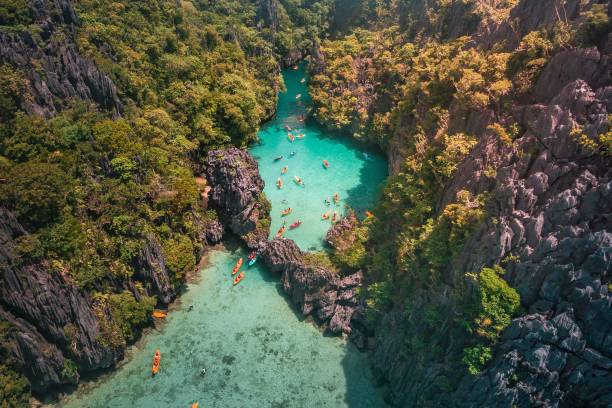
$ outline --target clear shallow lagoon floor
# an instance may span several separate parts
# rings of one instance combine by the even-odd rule
[[[314,325],[301,321],[283,294],[278,277],[269,273],[259,262],[247,269],[245,279],[233,288],[230,272],[238,257],[247,255],[242,249],[219,249],[210,252],[198,281],[188,285],[177,309],[171,312],[160,330],[151,332],[135,345],[126,364],[98,381],[90,383],[57,405],[66,408],[188,408],[196,399],[202,408],[379,408],[385,406],[379,389],[374,388],[366,356],[341,338],[324,336]],[[266,183],[266,193],[273,203],[272,226],[274,234],[281,224],[280,209],[290,206],[295,209],[287,219],[288,224],[297,219],[304,221],[302,226],[285,234],[305,249],[322,249],[324,235],[331,224],[320,221],[320,215],[328,209],[322,200],[338,192],[342,202],[337,206],[331,205],[330,210],[344,213],[344,203],[360,211],[370,206],[386,173],[386,164],[382,157],[370,152],[371,160],[366,160],[357,144],[349,140],[327,137],[321,128],[313,124],[302,125],[296,118],[304,112],[305,107],[296,103],[295,94],[302,93],[302,100],[308,102],[306,85],[299,82],[305,73],[302,69],[284,71],[288,92],[280,95],[278,117],[261,130],[262,144],[251,150],[259,161],[260,171]],[[289,143],[284,123],[294,128],[299,123],[306,138]],[[153,354],[158,347],[162,353],[160,373],[152,379],[150,372]],[[289,165],[283,189],[277,191],[275,183],[283,165]],[[304,189],[292,182],[293,174],[301,177],[306,185]],[[330,161],[330,169],[324,170],[322,159]],[[275,164],[273,158],[282,154],[286,158]],[[203,367],[208,371],[203,378],[200,373]],[[296,151],[295,157],[287,159],[291,151]],[[288,199],[289,206],[281,202]]]
[[[283,72],[287,92],[280,94],[276,117],[264,125],[259,133],[260,144],[251,148],[251,153],[258,161],[260,173],[265,183],[265,193],[272,204],[272,215],[271,236],[275,235],[284,221],[287,227],[284,236],[294,240],[302,250],[320,250],[324,248],[324,238],[331,222],[321,220],[321,215],[329,210],[331,215],[337,210],[339,216],[346,213],[346,204],[354,209],[360,217],[374,203],[381,185],[387,175],[387,163],[381,154],[369,151],[364,151],[364,147],[350,138],[331,135],[321,126],[310,120],[300,123],[300,118],[311,105],[306,82],[300,82],[305,75],[303,63],[298,70],[287,69]],[[304,223],[296,230],[290,230],[289,225],[299,219]],[[280,211],[289,207],[294,209],[289,216],[281,217]],[[304,183],[304,188],[294,183],[294,176],[300,177]],[[337,192],[341,200],[338,205],[334,205],[332,198]],[[277,189],[276,182],[279,177],[283,180],[283,188]],[[288,138],[288,132],[297,137],[292,143]],[[281,175],[281,168],[288,166],[287,174]],[[323,160],[327,160],[330,165],[326,170],[323,165]],[[327,197],[333,203],[327,207],[324,202]],[[305,134],[301,140],[296,136],[300,134]],[[278,162],[273,159],[283,156]],[[290,127],[291,131],[286,130],[285,125]]]

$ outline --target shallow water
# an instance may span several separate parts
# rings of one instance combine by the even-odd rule
[[[263,126],[259,134],[260,144],[252,148],[251,152],[258,161],[260,173],[266,186],[264,191],[272,204],[272,218],[271,235],[275,235],[282,223],[287,222],[285,236],[294,240],[302,250],[323,250],[323,240],[331,222],[321,220],[321,215],[328,211],[332,215],[335,210],[340,216],[346,212],[346,204],[360,215],[373,204],[381,184],[387,175],[387,164],[382,155],[368,150],[369,161],[364,155],[364,147],[348,137],[331,136],[321,126],[312,121],[300,122],[300,116],[304,115],[310,104],[306,82],[300,83],[305,76],[303,63],[298,70],[285,70],[284,75],[287,92],[280,94],[277,114],[275,118]],[[305,135],[303,139],[296,138],[292,143],[288,138],[288,133]],[[294,209],[289,216],[280,217],[280,211],[290,207]],[[304,221],[298,229],[290,230],[289,225],[298,220]],[[294,175],[302,179],[304,186],[297,185],[294,181]],[[283,180],[283,188],[277,189],[276,182],[279,177]],[[338,205],[332,204],[335,192],[340,196]],[[281,168],[288,166],[287,174],[281,175]],[[323,160],[329,161],[329,169],[324,169]],[[324,205],[326,197],[332,202],[330,206]],[[273,159],[283,156],[278,162]],[[290,127],[291,131],[286,130],[285,125]],[[298,93],[303,96],[296,100]]]
[[[280,407],[383,407],[379,391],[374,388],[370,380],[371,374],[364,356],[341,338],[323,336],[314,325],[299,320],[282,294],[277,275],[273,276],[258,264],[249,268],[242,283],[232,288],[230,271],[237,257],[246,255],[240,250],[233,251],[215,250],[209,255],[208,266],[203,269],[200,282],[190,285],[181,299],[181,308],[170,313],[163,328],[147,336],[129,362],[88,393],[74,395],[62,406],[74,408],[188,407],[197,399],[202,407]],[[151,377],[150,370],[153,353],[159,347],[162,353],[160,371],[156,377]],[[203,367],[208,371],[204,377],[199,374]]]
[[[237,408],[258,407],[300,407],[376,408],[384,406],[380,390],[373,386],[367,357],[341,338],[324,336],[314,325],[302,321],[283,294],[278,276],[273,276],[259,263],[248,269],[244,281],[233,288],[230,272],[238,257],[247,255],[240,249],[220,249],[211,250],[198,281],[188,285],[177,309],[171,312],[160,330],[150,333],[134,346],[126,364],[100,380],[86,385],[58,405],[65,408],[144,408],[189,407],[196,399],[202,407]],[[306,100],[306,88],[300,81],[304,74],[302,69],[285,73],[288,92],[280,96],[278,117],[261,131],[262,144],[252,150],[258,158],[267,193],[273,204],[273,231],[281,224],[279,209],[285,207],[281,200],[287,199],[295,210],[287,220],[303,219],[304,225],[286,234],[304,249],[322,249],[322,240],[330,224],[320,220],[320,214],[328,209],[323,202],[324,196],[339,192],[341,204],[330,208],[341,213],[345,203],[360,211],[370,205],[386,171],[385,161],[372,153],[372,160],[365,160],[354,142],[326,137],[319,127],[309,124],[301,132],[307,134],[304,139],[289,143],[282,127],[286,118],[291,127],[305,107],[296,105],[295,94],[301,93]],[[152,379],[150,372],[153,353],[158,347],[162,353],[160,373]],[[277,192],[274,183],[282,167],[288,163],[290,167],[284,188]],[[296,151],[294,158],[271,165],[273,156]],[[304,189],[288,181],[297,173],[307,183]],[[331,162],[329,171],[322,168],[323,157]],[[206,376],[199,374],[206,367]]]

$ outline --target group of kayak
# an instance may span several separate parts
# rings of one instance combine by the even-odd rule
[[[277,238],[281,237],[284,233],[286,230],[285,222],[283,222],[283,223],[277,232],[275,236]],[[298,220],[294,222],[288,227],[292,230],[293,229],[295,229],[302,225],[303,222],[300,220]],[[290,207],[289,210],[291,210]]]
[[[240,270],[243,265],[243,258],[239,258],[232,270],[232,276],[236,275],[239,271],[241,272],[234,278],[233,283],[234,286],[238,284],[245,276],[245,272]],[[248,256],[248,266],[252,266],[257,260],[257,252],[253,250]]]

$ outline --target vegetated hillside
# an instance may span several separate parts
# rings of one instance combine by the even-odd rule
[[[343,16],[343,36],[320,43],[313,52],[311,91],[315,105],[314,117],[331,128],[350,131],[356,138],[380,144],[389,154],[391,175],[374,216],[361,223],[358,234],[345,233],[348,244],[331,256],[348,270],[363,269],[366,281],[367,320],[353,319],[353,337],[360,345],[370,345],[376,375],[388,388],[387,399],[396,406],[565,406],[606,407],[612,405],[612,287],[610,283],[612,230],[611,115],[612,104],[610,15],[612,7],[608,2],[551,1],[395,1],[361,4],[369,17],[363,21]]]
[[[120,359],[125,348],[151,320],[152,307],[172,301],[189,271],[193,270],[205,245],[220,241],[224,231],[214,210],[207,209],[206,195],[210,187],[203,177],[203,159],[210,149],[229,145],[244,146],[255,137],[260,122],[274,113],[277,91],[281,87],[280,64],[291,64],[309,48],[313,37],[326,28],[329,5],[322,1],[280,3],[273,1],[137,1],[1,0],[0,5],[0,333],[0,397],[3,406],[24,406],[31,391],[42,396],[57,386],[77,383],[82,373],[112,366]],[[265,197],[261,196],[256,228],[266,229]]]

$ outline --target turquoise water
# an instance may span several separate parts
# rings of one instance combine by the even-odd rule
[[[170,313],[162,329],[149,335],[138,345],[129,362],[88,392],[80,392],[71,396],[62,406],[73,408],[89,408],[188,407],[196,400],[205,408],[286,407],[383,407],[379,391],[372,386],[369,368],[364,356],[341,338],[323,336],[314,325],[300,321],[281,293],[278,276],[273,276],[258,264],[248,269],[244,280],[233,288],[230,272],[238,256],[246,256],[241,250],[214,250],[209,254],[208,266],[203,269],[199,282],[189,285],[186,293],[181,298],[181,308]],[[152,357],[156,348],[161,348],[162,358],[159,374],[152,379],[150,372]],[[204,377],[199,374],[203,367],[208,371]]]
[[[346,212],[346,204],[360,215],[373,204],[381,184],[387,175],[387,164],[382,155],[368,151],[369,161],[363,154],[363,147],[350,138],[334,136],[312,121],[300,122],[300,117],[305,114],[310,105],[306,82],[300,82],[305,76],[305,63],[297,70],[285,70],[284,76],[287,92],[280,94],[276,118],[263,126],[259,134],[260,144],[252,148],[251,152],[258,161],[260,172],[266,186],[264,191],[272,204],[272,220],[271,235],[275,235],[282,223],[287,222],[285,236],[292,239],[304,250],[323,250],[323,240],[331,222],[321,220],[321,215],[328,211],[332,215],[335,210],[339,216]],[[288,138],[288,133],[305,135],[303,139],[296,138],[292,143]],[[298,229],[290,230],[289,225],[298,220],[304,221]],[[281,217],[280,211],[290,207],[294,210],[289,216]],[[298,185],[293,181],[296,175],[304,181],[304,186]],[[284,186],[279,190],[275,184],[280,176]],[[337,192],[340,199],[338,205],[333,204],[333,197]],[[281,168],[288,166],[287,174],[281,175]],[[329,161],[329,169],[324,169],[323,160]],[[332,202],[330,206],[324,205],[326,197]],[[283,156],[278,162],[273,159]],[[291,131],[286,130],[285,125],[290,127]],[[296,100],[298,94],[303,95]]]
[[[244,281],[233,288],[230,272],[238,257],[246,257],[242,249],[212,249],[197,281],[188,285],[176,309],[171,312],[162,327],[147,335],[133,347],[125,364],[100,380],[87,384],[57,405],[66,408],[145,408],[188,407],[197,400],[202,408],[297,407],[379,408],[384,406],[380,390],[373,386],[367,358],[342,338],[324,336],[314,325],[302,321],[283,294],[278,276],[272,275],[259,263],[248,269]],[[305,222],[300,228],[287,232],[286,236],[295,239],[303,249],[322,249],[322,240],[330,224],[320,220],[320,215],[328,209],[322,200],[338,191],[341,200],[337,206],[332,204],[329,209],[343,214],[345,203],[360,211],[371,205],[379,185],[386,174],[386,165],[381,157],[371,153],[371,160],[366,160],[352,141],[327,138],[319,127],[309,123],[299,131],[307,136],[291,144],[286,138],[285,121],[294,129],[305,108],[296,103],[295,94],[302,93],[307,106],[306,85],[299,83],[305,72],[301,69],[284,73],[288,92],[280,96],[278,117],[261,130],[261,146],[254,148],[266,186],[266,192],[273,205],[273,233],[281,225],[280,209],[287,207],[281,200],[286,199],[294,209],[288,221],[299,219]],[[152,379],[150,372],[153,354],[158,347],[162,350],[161,372]],[[278,192],[274,184],[283,165],[289,165],[284,188]],[[301,188],[289,180],[298,174],[307,185]],[[322,159],[330,160],[330,168],[326,171],[322,166]],[[273,164],[273,158],[282,153],[286,158]],[[293,158],[287,159],[290,151],[297,152]],[[199,374],[206,367],[206,376]]]

